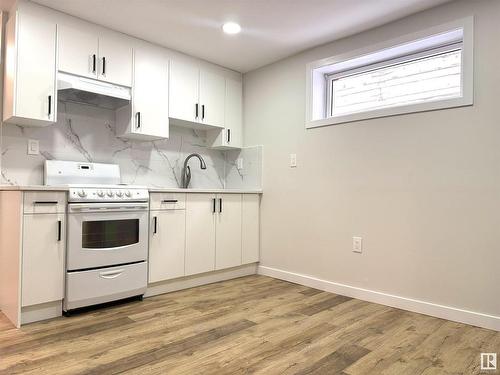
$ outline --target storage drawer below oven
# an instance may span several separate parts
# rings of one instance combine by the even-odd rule
[[[76,308],[98,304],[144,294],[147,287],[147,261],[133,264],[121,266],[117,266],[85,271],[67,272],[66,277],[66,293],[64,303],[64,311],[71,310]]]

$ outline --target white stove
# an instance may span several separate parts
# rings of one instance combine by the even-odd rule
[[[45,161],[45,185],[68,185],[68,215],[66,265],[66,285],[64,307],[65,312],[82,307],[140,295],[146,292],[149,221],[149,197],[148,188],[141,186],[120,184],[120,171],[118,165],[109,164],[60,161]]]

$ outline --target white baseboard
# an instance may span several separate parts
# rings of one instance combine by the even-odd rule
[[[495,316],[432,303],[423,301],[360,288],[316,278],[311,276],[299,274],[265,266],[258,266],[258,274],[272,277],[329,292],[367,301],[385,305],[401,309],[449,320],[494,330],[500,331],[500,316]]]
[[[250,275],[257,273],[257,264],[254,263],[224,270],[210,272],[176,279],[152,284],[149,284],[146,292],[144,296],[148,297],[171,292],[222,281]]]

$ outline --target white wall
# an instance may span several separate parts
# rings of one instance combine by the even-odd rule
[[[452,2],[376,29],[316,48],[244,75],[244,109],[245,139],[247,144],[264,144],[261,265],[353,286],[500,317],[500,135],[500,48],[499,37],[500,1],[480,0]],[[470,15],[475,16],[475,106],[369,120],[305,130],[305,67],[308,62],[346,52]],[[364,254],[352,253],[352,236],[363,236]],[[294,169],[288,167],[289,153],[297,153],[298,167]]]

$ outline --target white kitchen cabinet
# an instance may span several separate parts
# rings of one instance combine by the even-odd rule
[[[55,123],[57,119],[56,84],[56,39],[57,35],[56,24],[48,20],[41,19],[27,13],[16,11],[10,17],[6,26],[5,45],[6,43],[3,109],[3,120],[6,122],[30,126],[45,126]]]
[[[242,243],[242,194],[218,194],[217,197],[218,210],[216,216],[216,269],[218,270],[238,266],[242,264],[242,255],[241,251]]]
[[[185,276],[185,250],[186,228],[186,212],[182,209],[164,209],[166,210],[151,211],[151,221],[149,251],[149,282],[152,283]]]
[[[99,36],[99,54],[98,79],[104,81],[115,84],[130,87],[132,86],[132,70],[133,52],[132,47],[128,39],[115,36]]]
[[[225,88],[225,79],[223,75],[208,70],[200,69],[197,65],[190,63],[177,60],[172,60],[170,65],[169,94],[170,107],[169,108],[169,115],[176,125],[206,129],[222,128],[224,124]]]
[[[92,33],[87,30],[83,30],[66,25],[60,25],[58,29],[58,70],[64,72],[95,79],[97,78],[98,64],[98,36]]]
[[[61,25],[58,35],[58,47],[59,51],[58,68],[60,71],[85,77],[96,79],[115,84],[130,87],[132,86],[132,66],[133,52],[132,47],[127,38],[123,37],[107,35],[98,35],[86,29],[81,29],[65,25]]]
[[[191,122],[197,122],[200,112],[199,99],[199,70],[196,65],[175,60],[171,60],[170,65],[169,90],[169,117],[176,119]]]
[[[259,261],[260,237],[260,194],[242,194],[242,217],[241,221],[242,235],[242,264],[254,263]]]
[[[208,142],[212,148],[221,149],[241,148],[243,144],[242,139],[242,135],[243,131],[242,126],[242,82],[228,78],[225,79],[225,95],[224,118],[224,129],[210,130],[208,133]]]
[[[186,200],[186,237],[185,270],[186,275],[191,275],[215,270],[215,244],[216,196],[213,194],[206,194],[188,193]]]
[[[199,95],[199,101],[201,108],[201,112],[199,118],[202,124],[218,127],[224,127],[225,88],[225,78],[219,74],[204,70],[200,70]]]
[[[167,58],[161,53],[156,50],[142,48],[134,50],[134,73],[132,99],[131,104],[117,110],[117,135],[121,137],[134,139],[149,140],[160,139],[169,137],[169,118],[168,75],[169,63]]]
[[[198,194],[188,193],[186,203],[186,275],[190,275],[205,272],[233,267],[241,265],[241,242],[242,198],[241,194]]]
[[[22,275],[22,307],[63,300],[64,291],[64,270],[65,236],[64,230],[65,226],[65,213],[57,214],[28,214],[23,217]]]

